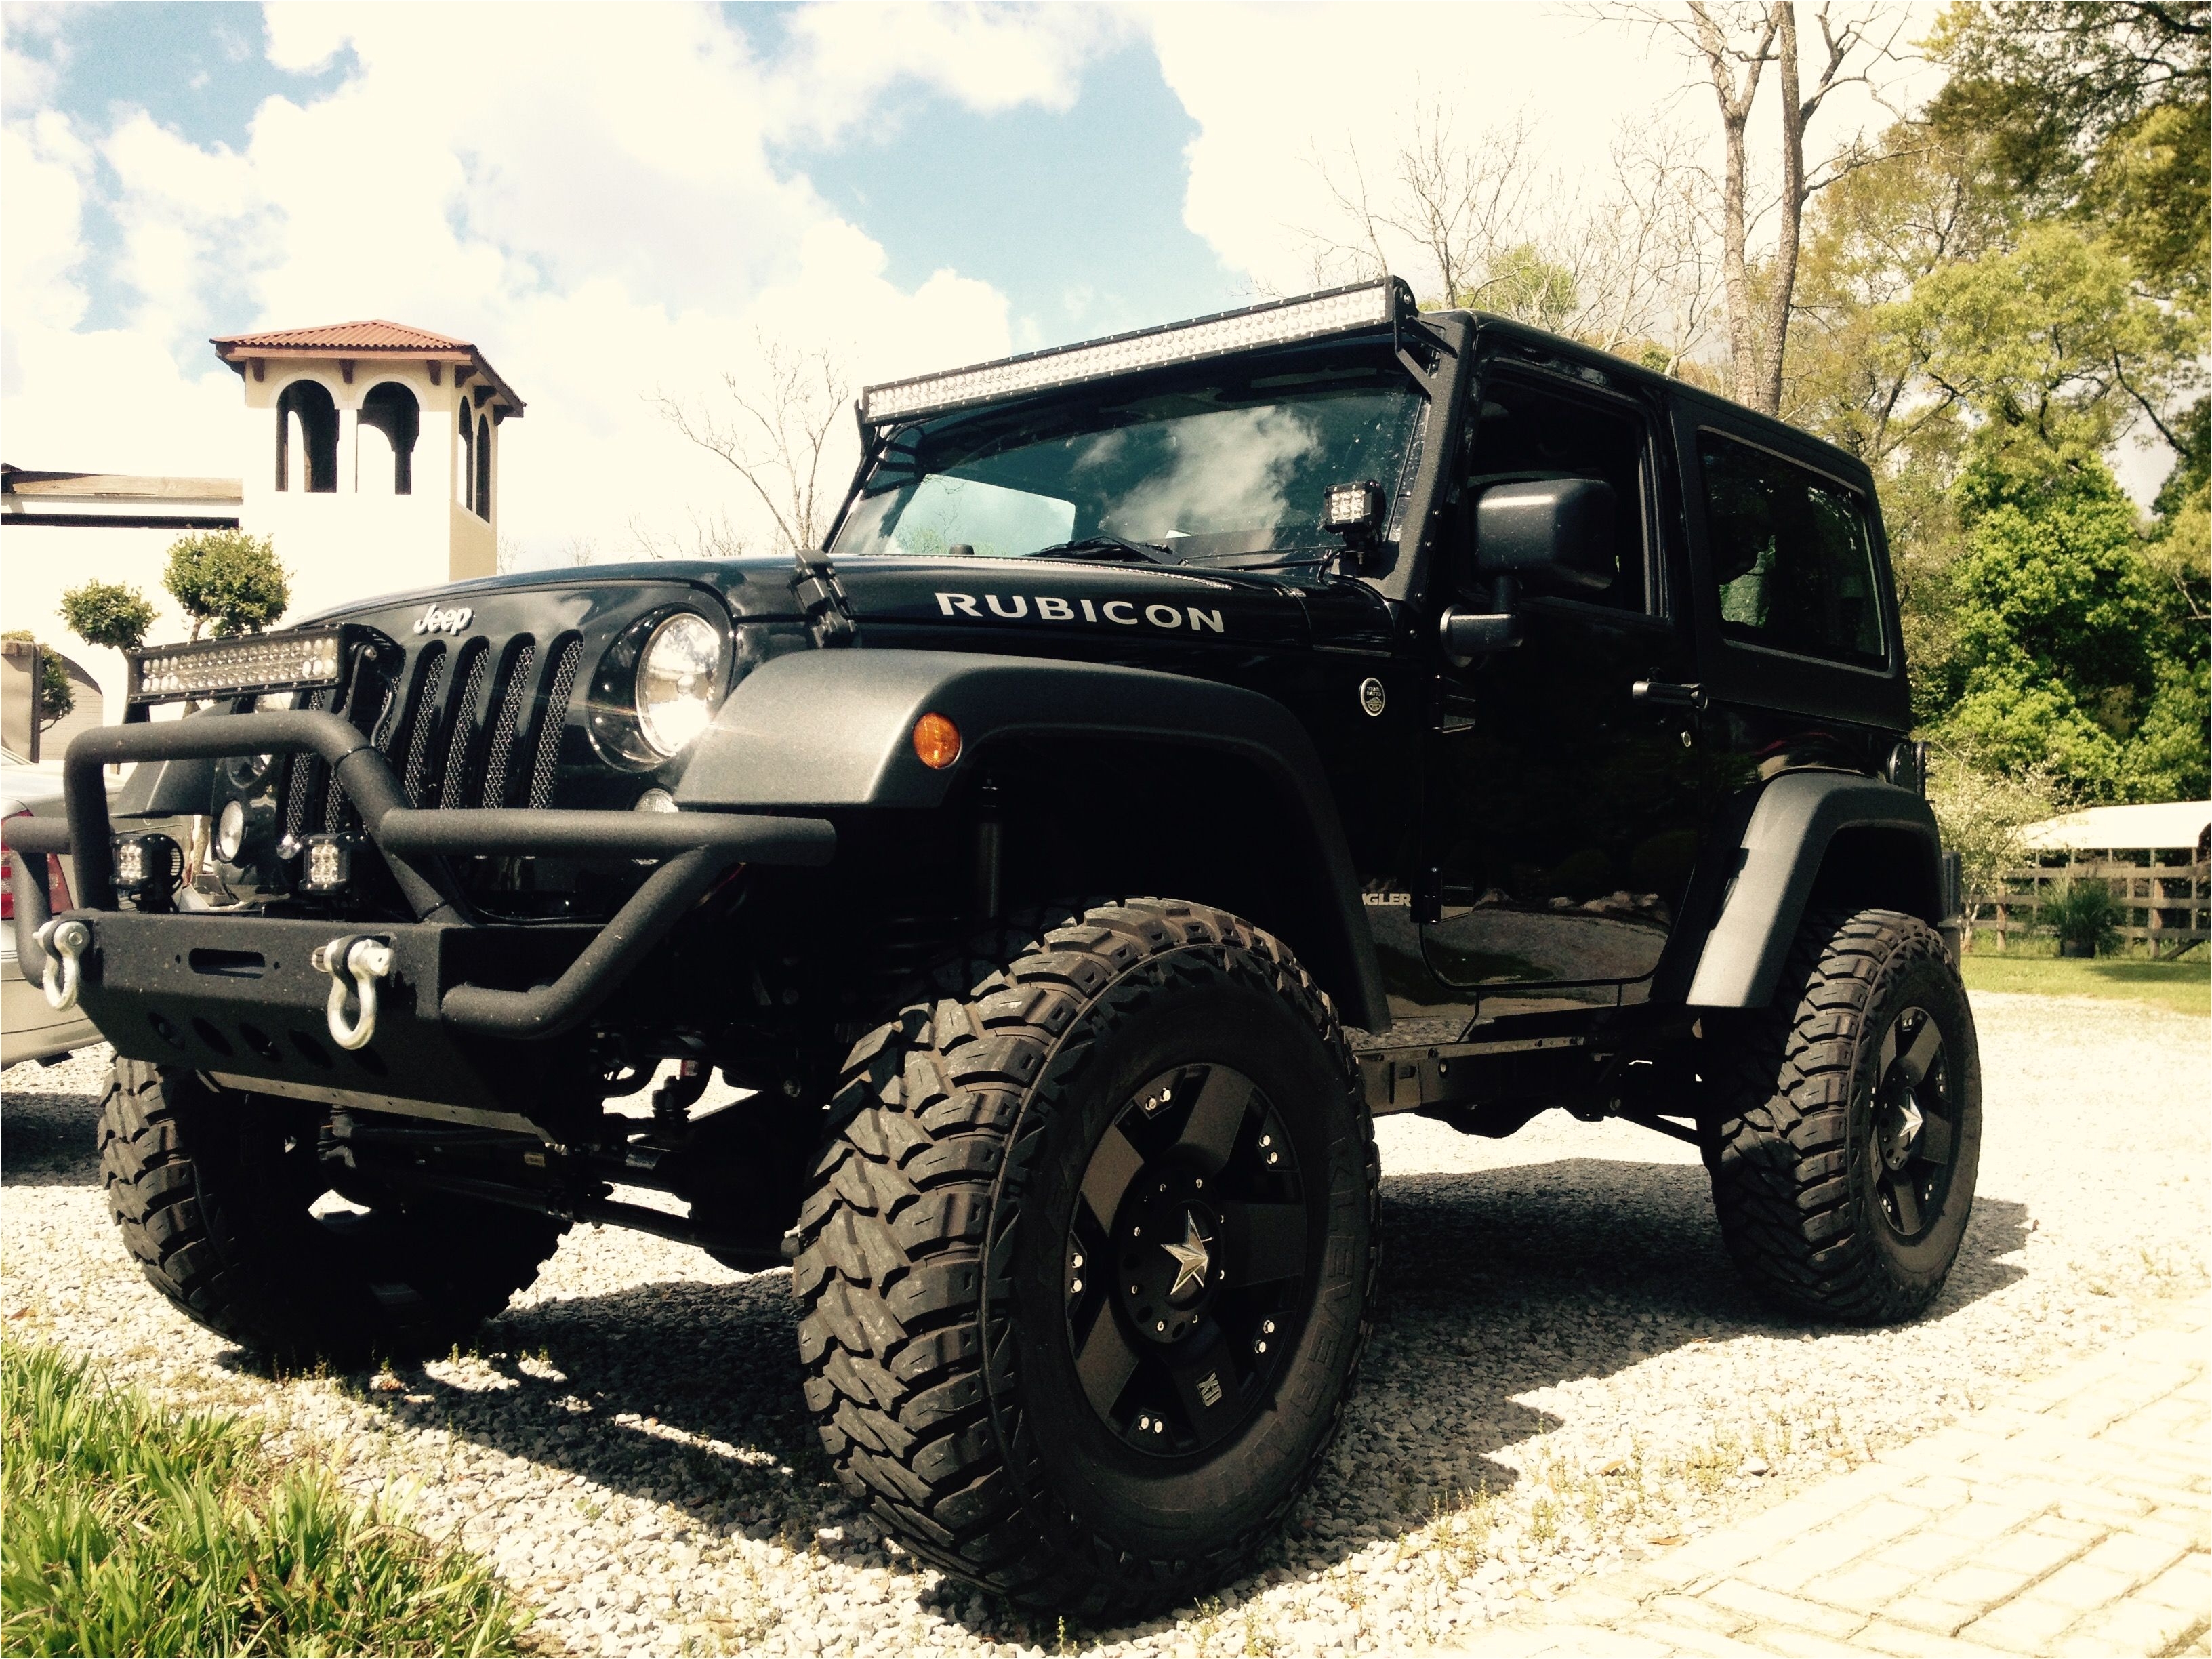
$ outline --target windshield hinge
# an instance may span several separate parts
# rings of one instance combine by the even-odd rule
[[[830,562],[812,560],[802,553],[795,556],[796,570],[790,587],[805,617],[811,635],[817,647],[851,644],[858,629],[845,593]]]

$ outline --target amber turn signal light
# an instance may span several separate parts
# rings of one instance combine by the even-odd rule
[[[936,770],[949,768],[957,760],[962,750],[962,738],[951,720],[933,711],[921,716],[913,729],[913,744],[917,756],[924,764]]]

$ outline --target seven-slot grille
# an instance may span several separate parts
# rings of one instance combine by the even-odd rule
[[[581,665],[583,641],[568,632],[542,650],[531,635],[424,641],[393,661],[362,657],[344,687],[316,690],[304,706],[341,713],[369,734],[397,773],[410,805],[437,808],[547,806],[556,781],[562,733]],[[358,828],[358,817],[324,763],[310,755],[289,761],[279,788],[283,832],[292,837]]]

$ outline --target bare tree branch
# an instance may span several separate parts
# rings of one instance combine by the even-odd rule
[[[850,387],[842,368],[826,349],[798,350],[757,335],[765,385],[753,393],[733,371],[721,375],[727,409],[717,410],[703,400],[695,404],[663,390],[656,398],[662,416],[689,441],[720,459],[741,477],[769,513],[776,526],[782,552],[817,551],[833,503],[824,499],[822,471],[833,434],[850,404]]]

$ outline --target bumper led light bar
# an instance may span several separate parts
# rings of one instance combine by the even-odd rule
[[[1020,394],[1224,354],[1394,325],[1416,310],[1410,292],[1398,278],[1386,279],[929,375],[868,387],[862,392],[862,420],[872,426]]]
[[[334,628],[152,647],[130,653],[129,702],[155,703],[191,698],[202,700],[336,685],[344,660],[343,630]]]

